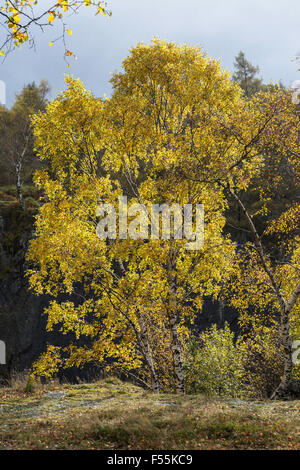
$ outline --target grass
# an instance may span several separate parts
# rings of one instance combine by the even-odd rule
[[[263,401],[259,402],[228,399],[214,399],[196,395],[182,396],[163,394],[157,396],[138,387],[111,378],[90,384],[68,385],[59,385],[55,384],[45,387],[40,387],[30,394],[21,391],[20,387],[0,389],[0,449],[175,449],[300,449],[299,429],[300,425],[300,401],[280,402]]]

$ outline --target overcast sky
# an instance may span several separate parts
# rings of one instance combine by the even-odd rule
[[[296,64],[293,59],[300,49],[300,4],[299,0],[140,0],[108,0],[108,5],[113,13],[111,17],[94,16],[87,8],[71,18],[68,23],[74,32],[69,42],[69,48],[77,53],[78,61],[71,61],[71,69],[67,68],[63,58],[63,47],[60,43],[48,48],[48,44],[55,36],[54,27],[42,35],[38,31],[36,52],[25,47],[10,54],[4,63],[0,64],[0,80],[5,81],[7,90],[7,105],[11,105],[14,99],[14,94],[26,84],[33,81],[37,83],[44,78],[48,80],[52,89],[51,98],[55,97],[64,87],[64,73],[70,73],[81,78],[88,89],[92,90],[97,96],[110,95],[109,80],[112,72],[120,69],[122,60],[128,55],[128,50],[139,42],[149,43],[154,36],[165,40],[201,46],[209,55],[220,59],[224,68],[232,71],[234,58],[240,50],[244,51],[248,59],[255,65],[259,65],[264,80],[277,82],[281,80],[287,86],[300,77]],[[41,0],[42,4],[48,5],[48,1]]]

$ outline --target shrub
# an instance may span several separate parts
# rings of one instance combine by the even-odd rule
[[[244,367],[244,350],[234,343],[234,334],[226,323],[225,329],[219,329],[214,325],[206,331],[200,334],[198,339],[194,338],[189,344],[185,353],[184,364],[186,380],[186,388],[188,393],[203,393],[207,395],[240,396],[244,389],[245,368]]]
[[[187,346],[184,358],[184,362],[187,393],[203,393],[207,395],[219,395],[237,397],[249,397],[259,399],[269,398],[278,385],[283,368],[283,352],[280,346],[279,332],[276,325],[269,327],[263,326],[257,327],[245,337],[240,337],[236,342],[233,333],[226,324],[224,329],[218,329],[215,324],[197,338],[193,338]],[[298,378],[299,366],[296,366],[293,378]]]
[[[243,350],[245,373],[245,379],[248,391],[246,392],[252,397],[262,399],[269,398],[278,385],[283,369],[283,352],[280,346],[279,332],[276,326],[271,327],[261,326],[252,331],[239,345],[239,349]]]

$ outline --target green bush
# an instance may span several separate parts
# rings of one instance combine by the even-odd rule
[[[207,395],[219,395],[235,397],[242,395],[245,385],[244,350],[237,345],[235,345],[234,334],[226,323],[225,329],[217,329],[215,324],[208,330],[202,333],[197,339],[195,338],[190,342],[185,353],[184,363],[186,382],[186,388],[188,393],[203,393]]]
[[[243,351],[245,372],[245,382],[247,385],[247,394],[252,397],[262,399],[269,398],[280,382],[280,378],[283,371],[283,350],[280,344],[279,330],[274,324],[271,328],[264,326],[258,327],[254,330],[238,345],[239,349]]]
[[[283,352],[280,346],[279,332],[276,326],[268,327],[262,326],[255,329],[245,337],[241,337],[236,341],[228,325],[223,329],[218,329],[215,324],[197,338],[193,338],[187,346],[184,356],[184,363],[187,393],[203,393],[207,395],[216,395],[236,397],[248,397],[262,399],[269,398],[279,383],[283,368]],[[294,377],[298,378],[299,368],[295,367]]]

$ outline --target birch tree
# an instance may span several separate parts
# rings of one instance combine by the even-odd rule
[[[181,171],[185,178],[199,181],[204,180],[220,186],[229,199],[237,205],[247,225],[252,241],[237,251],[243,260],[241,269],[234,278],[236,297],[233,303],[237,307],[249,312],[250,305],[255,307],[256,313],[262,317],[268,307],[279,312],[281,331],[281,344],[284,350],[285,356],[281,381],[274,393],[273,398],[281,397],[287,394],[293,371],[291,329],[290,320],[294,324],[299,321],[299,229],[298,225],[299,209],[296,193],[294,199],[286,199],[286,208],[282,203],[283,211],[279,216],[271,213],[269,202],[276,187],[285,178],[285,174],[273,170],[279,167],[278,163],[285,159],[285,168],[294,176],[296,187],[299,187],[299,121],[290,94],[278,88],[271,92],[258,94],[250,101],[245,101],[236,115],[220,116],[216,113],[214,141],[216,145],[221,135],[220,157],[225,163],[222,168],[215,165],[206,174],[199,170],[199,159],[203,161],[210,156],[208,149],[195,145],[188,164]],[[256,196],[258,209],[249,209],[245,200],[245,193],[250,186]],[[256,226],[255,217],[259,211],[269,215],[261,234]],[[267,235],[272,233],[275,248],[266,242]],[[299,334],[299,329],[293,327],[293,336]],[[263,175],[268,178],[268,183],[262,180]]]
[[[16,96],[16,100],[10,111],[4,107],[1,108],[0,127],[1,148],[0,152],[2,163],[13,177],[16,186],[17,198],[22,208],[25,209],[25,203],[22,188],[25,176],[28,178],[28,170],[30,165],[34,168],[34,160],[33,139],[31,123],[31,117],[36,113],[45,109],[49,87],[46,81],[41,81],[40,85],[29,84]],[[30,168],[29,175],[29,179],[32,171]]]
[[[118,367],[138,376],[155,390],[173,388],[180,393],[184,393],[184,379],[181,356],[182,343],[189,333],[188,327],[199,312],[205,295],[217,296],[224,280],[230,276],[234,246],[223,234],[225,201],[220,187],[184,180],[175,184],[170,178],[161,178],[162,174],[171,172],[177,157],[185,158],[189,153],[192,142],[188,129],[191,110],[197,109],[197,113],[208,111],[212,108],[227,110],[239,104],[239,90],[221,70],[218,63],[204,56],[197,48],[181,47],[155,40],[150,46],[138,45],[124,63],[124,73],[113,77],[114,91],[113,97],[103,103],[87,92],[79,81],[67,78],[68,89],[47,107],[47,112],[34,119],[36,144],[41,158],[49,160],[52,171],[37,174],[36,181],[46,198],[37,221],[36,239],[32,241],[28,258],[34,264],[29,274],[32,287],[38,292],[48,292],[56,298],[48,309],[48,329],[60,323],[63,332],[72,331],[79,335],[90,334],[93,340],[91,348],[78,348],[75,343],[69,350],[68,365],[79,365],[91,360],[102,362],[110,360]],[[98,203],[110,202],[118,211],[118,198],[127,194],[129,203],[141,203],[149,213],[152,203],[181,204],[202,203],[205,208],[205,241],[203,250],[186,250],[187,239],[177,239],[172,228],[170,239],[136,237],[136,239],[120,239],[107,243],[97,239],[95,214]],[[72,299],[65,303],[58,300],[59,294],[78,295],[78,283],[84,286],[82,300],[76,303]],[[209,144],[212,119],[202,127],[203,139]],[[215,148],[213,157],[218,158],[218,152]]]

